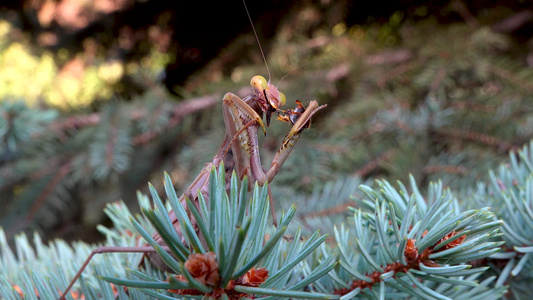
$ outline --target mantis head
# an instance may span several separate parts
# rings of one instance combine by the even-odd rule
[[[252,87],[253,93],[261,102],[261,108],[266,114],[267,128],[270,122],[271,113],[275,111],[280,107],[284,105],[286,101],[286,97],[283,93],[278,90],[276,86],[267,81],[263,76],[257,75],[252,78],[250,83]]]

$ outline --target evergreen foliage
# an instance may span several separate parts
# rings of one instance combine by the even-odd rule
[[[264,67],[239,67],[226,79],[214,83],[217,72],[209,68],[192,83],[196,92],[181,91],[189,100],[176,103],[157,86],[133,100],[96,105],[93,111],[61,112],[49,108],[29,107],[13,100],[0,102],[0,191],[3,210],[0,214],[0,299],[57,299],[86,258],[98,246],[137,247],[150,243],[165,259],[172,273],[164,273],[140,262],[142,253],[109,253],[95,256],[67,298],[78,300],[80,291],[87,298],[144,299],[148,296],[163,299],[185,295],[189,298],[263,295],[267,298],[467,299],[528,298],[533,281],[533,176],[533,143],[516,150],[533,137],[531,101],[533,71],[513,55],[514,41],[481,25],[441,24],[429,19],[418,23],[392,18],[387,26],[336,24],[331,30],[295,31],[293,27],[313,28],[313,13],[320,14],[317,8],[309,7],[281,26],[268,61],[274,74],[285,74],[305,64],[304,71],[286,78],[279,86],[291,99],[301,98],[304,103],[312,96],[329,105],[313,122],[272,185],[275,204],[286,211],[277,228],[269,226],[265,187],[258,188],[248,197],[234,178],[230,195],[226,195],[222,171],[213,176],[209,204],[202,201],[197,214],[199,229],[188,223],[184,214],[179,222],[188,229],[183,241],[173,233],[165,211],[181,209],[174,190],[181,191],[216,152],[225,133],[219,104],[223,92],[236,91]],[[107,241],[97,245],[80,242],[70,244],[58,239],[47,243],[45,233],[83,222],[89,227],[105,221],[100,214],[103,206],[111,227],[97,226]],[[220,281],[198,282],[185,266],[193,253],[196,260],[217,261]],[[261,143],[262,161],[270,162],[287,127],[275,123]],[[106,203],[112,200],[134,198],[136,188],[150,192],[155,209],[143,193],[136,193],[143,214],[130,214],[131,203]],[[243,284],[247,272],[260,272],[264,267],[270,276],[258,286]],[[173,258],[150,239],[156,229],[173,252]],[[169,203],[158,196],[164,188]],[[315,232],[330,233],[329,240]],[[507,163],[499,165],[510,151]],[[162,177],[162,169],[173,170]],[[307,56],[312,64],[299,60]],[[146,189],[146,180],[155,184]],[[397,188],[388,182],[400,181]]]
[[[310,33],[304,28],[318,28],[313,15],[322,13],[312,4],[281,25],[268,59],[274,82],[282,75],[297,70],[280,82],[280,89],[288,95],[288,105],[298,98],[305,103],[312,97],[329,106],[315,118],[312,126],[276,179],[273,195],[283,209],[294,203],[284,199],[302,199],[317,191],[325,191],[328,184],[340,187],[337,181],[352,177],[400,180],[411,172],[421,186],[440,179],[444,185],[457,188],[470,187],[490,168],[497,166],[509,150],[517,149],[533,137],[530,100],[532,73],[512,52],[517,45],[508,36],[492,32],[488,26],[470,26],[463,24],[441,25],[430,18],[417,22],[392,16],[389,24],[348,26],[342,22],[327,30],[319,28]],[[44,123],[34,123],[51,110],[37,107],[23,109],[32,122],[26,122],[21,110],[8,112],[9,101],[2,101],[2,114],[10,117],[1,124],[0,185],[6,210],[0,213],[0,223],[10,238],[17,232],[68,232],[61,237],[74,238],[73,233],[83,228],[92,228],[105,220],[101,213],[105,203],[123,198],[133,208],[134,190],[145,189],[145,181],[160,182],[162,171],[168,169],[178,190],[183,190],[205,163],[211,160],[224,135],[220,105],[216,104],[226,91],[240,91],[252,75],[264,72],[264,65],[235,67],[229,76],[221,78],[215,62],[180,92],[191,101],[177,104],[154,83],[153,71],[137,74],[134,80],[150,87],[147,93],[128,102],[117,99],[111,103],[95,105],[95,111],[56,112]],[[263,162],[270,162],[287,128],[285,124],[273,124],[261,146]],[[340,211],[334,208],[347,205],[348,197],[332,197],[339,202],[328,201],[318,212],[302,211],[297,217],[310,220],[319,215],[330,215]],[[18,152],[6,152],[5,142],[13,146],[12,138],[6,140],[3,133],[30,132],[38,128],[41,133],[33,133],[30,140],[17,142]],[[13,128],[13,124],[21,124],[29,128]],[[246,95],[250,88],[246,88],[238,95]],[[232,46],[225,51],[236,51]]]
[[[4,208],[0,214],[0,224],[8,233],[10,237],[16,232],[38,230],[44,233],[65,222],[78,221],[94,226],[103,221],[100,211],[109,201],[108,197],[129,199],[135,195],[133,190],[126,190],[121,185],[135,186],[142,184],[137,181],[150,175],[161,152],[173,145],[157,142],[161,136],[173,140],[180,136],[180,130],[189,131],[191,124],[180,124],[186,115],[213,105],[219,101],[219,94],[177,103],[161,97],[160,89],[155,90],[135,102],[106,105],[99,113],[65,117],[53,109],[32,109],[17,101],[0,102],[0,114],[7,117],[0,119],[0,189],[2,193],[2,204]],[[57,219],[68,211],[71,218]],[[139,157],[143,160],[132,161],[132,157]],[[80,208],[86,212],[81,214]]]
[[[367,186],[360,186],[368,199],[354,199],[360,208],[354,210],[354,233],[350,232],[343,227],[336,232],[341,268],[331,278],[328,286],[348,299],[362,293],[378,299],[389,298],[397,299],[411,297],[429,299],[482,299],[486,298],[499,299],[506,290],[502,288],[493,289],[487,286],[495,280],[495,275],[478,283],[481,274],[488,269],[485,267],[471,269],[473,261],[490,256],[498,251],[503,242],[497,240],[501,235],[498,231],[503,221],[494,221],[495,217],[487,208],[459,212],[457,200],[449,190],[443,190],[441,183],[431,183],[428,189],[428,196],[424,199],[411,177],[411,196],[402,184],[397,192],[388,182],[378,181],[379,192]]]
[[[174,234],[167,210],[184,211],[172,186],[170,177],[165,175],[165,188],[169,202],[165,205],[153,187],[149,187],[156,207],[151,208],[148,198],[142,194],[137,195],[144,214],[133,218],[123,203],[109,204],[106,212],[115,224],[112,228],[98,228],[107,238],[106,245],[125,246],[139,246],[147,240],[179,276],[166,275],[145,263],[141,272],[137,271],[142,254],[108,253],[94,259],[82,276],[75,290],[91,298],[129,297],[140,298],[145,294],[161,299],[173,293],[197,295],[206,294],[216,298],[225,293],[230,298],[254,294],[281,297],[349,299],[361,297],[373,299],[399,298],[450,299],[499,299],[506,294],[518,299],[526,297],[531,281],[531,233],[533,229],[533,215],[531,211],[531,179],[533,160],[533,142],[516,154],[511,154],[509,164],[501,165],[498,170],[489,172],[490,184],[479,183],[476,189],[466,192],[453,192],[439,184],[431,182],[424,197],[412,176],[408,188],[400,183],[397,189],[385,180],[377,181],[376,188],[361,184],[360,189],[366,197],[354,198],[353,218],[346,219],[351,226],[340,224],[335,230],[336,243],[320,244],[326,239],[316,233],[304,239],[299,229],[291,240],[281,238],[294,214],[294,207],[282,215],[278,228],[268,226],[268,211],[267,188],[256,187],[249,202],[245,187],[239,190],[235,175],[231,181],[231,194],[226,194],[223,167],[216,175],[213,170],[209,206],[200,195],[200,211],[187,204],[197,218],[199,232],[195,232],[186,214],[178,216],[184,232],[185,244]],[[2,231],[0,260],[3,268],[0,290],[6,299],[20,299],[18,287],[28,300],[38,296],[56,298],[94,246],[76,242],[71,246],[60,240],[44,246],[38,234],[34,235],[35,251],[24,234],[16,238],[16,255],[11,250]],[[213,252],[218,262],[221,284],[216,286],[196,281],[186,270],[185,265],[193,253]],[[253,267],[266,268],[270,276],[258,287],[243,284],[242,276]],[[175,258],[167,254],[152,238],[150,233],[155,227],[173,251]],[[100,279],[130,288],[113,288]],[[303,288],[314,293],[298,292]],[[473,200],[459,202],[458,198]],[[233,279],[233,285],[226,285]]]

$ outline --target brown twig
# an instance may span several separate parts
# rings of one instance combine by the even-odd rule
[[[67,176],[71,169],[71,162],[69,159],[59,170],[45,188],[39,195],[35,201],[30,208],[26,215],[25,220],[32,220],[43,204],[47,198],[52,192],[60,183],[65,176]]]
[[[488,65],[489,70],[494,74],[502,78],[504,78],[508,80],[508,81],[521,86],[531,92],[533,92],[533,83],[520,77],[505,69],[498,67],[494,65]]]
[[[460,166],[448,165],[433,165],[431,166],[426,166],[423,168],[423,172],[427,174],[444,173],[463,175],[464,175],[468,174],[468,170],[464,167]]]
[[[497,107],[494,105],[486,104],[474,103],[467,101],[456,101],[449,106],[455,109],[471,111],[473,111],[487,113],[493,113],[497,111]]]
[[[126,247],[106,246],[102,246],[104,247],[99,247],[92,251],[85,261],[84,263],[75,276],[75,280],[80,276],[87,266],[91,260],[93,256],[97,254],[110,253],[140,253],[157,252],[154,248],[150,246],[138,247]],[[73,286],[76,281],[73,279],[69,285],[61,295],[59,299],[65,299],[65,297]],[[162,249],[167,252],[171,252],[169,248],[165,246],[162,246]]]
[[[378,79],[377,84],[379,87],[383,88],[387,82],[393,78],[397,77],[413,69],[417,66],[417,64],[410,62],[409,63],[405,63],[401,64],[387,72],[384,72],[380,78]]]
[[[377,123],[372,126],[368,128],[362,133],[354,136],[351,140],[356,142],[380,132],[381,132],[387,129],[387,126],[383,123]]]
[[[456,11],[465,21],[471,28],[478,28],[481,26],[480,25],[476,18],[472,15],[468,9],[468,8],[464,2],[460,0],[452,0],[451,5],[452,9]]]
[[[167,127],[171,127],[177,124],[187,115],[210,107],[220,101],[222,95],[218,94],[214,94],[185,100],[176,105],[172,110],[170,119],[171,120]],[[93,113],[82,116],[73,116],[63,120],[52,123],[49,127],[52,131],[61,132],[71,130],[78,130],[88,126],[94,126],[98,124],[102,121],[101,115],[97,113]],[[132,110],[130,118],[133,122],[144,118],[150,113],[143,109]]]
[[[304,220],[310,218],[326,217],[327,216],[340,214],[346,212],[346,211],[350,204],[354,204],[351,200],[350,202],[346,202],[339,205],[333,207],[329,207],[325,209],[313,212],[308,214],[301,218]]]
[[[507,17],[500,21],[491,25],[492,31],[499,33],[509,33],[514,31],[518,29],[526,24],[532,20],[533,20],[533,11],[525,10],[527,11],[522,11],[515,13],[508,17]]]
[[[434,78],[430,85],[429,90],[432,93],[434,93],[438,88],[439,87],[446,76],[447,75],[447,71],[446,68],[441,68],[437,73]]]
[[[365,60],[367,64],[372,65],[384,65],[399,64],[404,63],[410,60],[414,56],[411,50],[403,48],[400,49],[385,50],[375,54],[368,56]]]
[[[219,102],[221,98],[221,95],[217,94],[186,100],[177,105],[172,111],[170,119],[167,125],[163,129],[150,131],[144,133],[134,137],[133,142],[134,145],[144,145],[148,143],[157,137],[163,132],[175,126],[181,122],[185,116],[189,115],[196,112],[210,107]]]
[[[496,148],[502,152],[507,152],[517,147],[505,141],[489,135],[487,134],[465,130],[455,129],[449,128],[451,129],[440,128],[435,130],[440,134],[452,137],[453,138],[477,142]]]
[[[384,272],[380,272],[376,271],[370,274],[365,275],[372,281],[354,280],[349,288],[345,288],[334,291],[334,294],[340,295],[344,295],[355,289],[359,288],[361,291],[366,288],[372,288],[374,284],[376,284],[382,281],[381,275],[390,272],[394,272],[394,274],[400,273],[407,273],[410,269],[420,270],[420,264],[431,267],[438,267],[441,266],[429,258],[431,254],[455,247],[461,244],[465,239],[467,235],[463,235],[439,249],[435,251],[434,248],[438,245],[455,236],[461,234],[454,231],[447,234],[432,246],[425,249],[422,253],[418,254],[418,249],[416,248],[414,239],[408,239],[404,254],[405,259],[407,263],[405,265],[399,262],[387,264],[383,269]]]
[[[354,175],[360,177],[364,177],[366,176],[377,168],[381,163],[390,159],[391,159],[395,151],[395,149],[391,149],[383,153],[374,159],[370,161],[364,166],[355,172]]]
[[[25,217],[18,219],[15,223],[10,225],[6,230],[8,234],[19,231],[21,227],[25,227],[28,222],[32,220],[39,211],[45,202],[48,197],[61,182],[69,173],[71,169],[71,161],[70,159],[65,163],[63,164],[59,170],[55,175],[49,182],[38,196],[29,209],[25,216]],[[43,168],[39,175],[32,176],[32,178],[37,179],[43,176],[45,176],[50,173],[45,173]]]

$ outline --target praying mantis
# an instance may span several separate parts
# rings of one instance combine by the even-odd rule
[[[180,202],[185,203],[185,198],[194,199],[193,203],[198,204],[196,191],[201,192],[208,200],[208,189],[210,172],[212,168],[218,168],[221,162],[224,162],[227,180],[234,169],[241,181],[247,175],[250,189],[255,182],[260,186],[272,181],[291,152],[304,129],[309,127],[313,115],[327,105],[319,106],[316,100],[311,101],[306,109],[300,101],[296,101],[298,106],[294,109],[278,110],[285,101],[285,95],[263,77],[258,75],[251,79],[252,94],[242,99],[232,93],[227,93],[223,99],[223,114],[226,131],[225,138],[220,149],[211,162],[206,164],[197,177],[180,198]],[[271,113],[275,112],[279,114],[278,120],[289,122],[292,126],[284,138],[267,171],[264,171],[260,160],[258,141],[258,132],[260,127],[266,133],[262,117],[264,111],[266,115],[266,122],[269,127]],[[175,214],[171,212],[171,219],[175,225],[177,221]],[[153,237],[157,242],[162,241],[157,234]],[[175,226],[179,233],[181,229]],[[159,267],[163,267],[153,261]]]
[[[297,106],[293,109],[280,110],[286,101],[286,96],[262,76],[256,75],[251,80],[252,93],[242,99],[232,93],[226,93],[222,102],[222,110],[226,132],[221,147],[211,162],[206,163],[200,173],[182,195],[179,200],[186,208],[186,199],[190,199],[198,207],[198,193],[202,194],[207,201],[209,198],[208,191],[211,169],[220,167],[223,162],[226,174],[226,183],[234,170],[241,180],[246,176],[248,180],[250,189],[255,183],[262,186],[272,181],[290,154],[304,129],[309,128],[313,116],[328,105],[318,105],[318,101],[312,100],[305,108],[300,101],[296,101]],[[268,169],[264,170],[260,158],[258,136],[260,128],[266,136],[266,130],[262,115],[265,114],[266,128],[270,125],[271,118],[273,113],[278,115],[277,120],[287,122],[292,126],[285,136]],[[95,254],[113,252],[144,252],[152,264],[159,268],[164,270],[164,265],[151,247],[100,247],[91,253],[60,298],[64,299],[91,259]],[[169,216],[179,236],[183,237],[180,225],[174,212],[170,211]],[[157,232],[153,237],[161,246],[165,244]],[[266,60],[252,22],[252,27],[260,48],[265,64]],[[194,226],[196,226],[194,218],[191,214],[190,218]],[[275,224],[275,213],[273,217]]]

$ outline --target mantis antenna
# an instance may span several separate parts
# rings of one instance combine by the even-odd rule
[[[257,42],[263,59],[265,63],[269,79],[270,82],[271,76],[266,58],[263,50],[258,37],[255,27],[251,18],[250,14],[246,5],[245,0],[243,0],[243,3],[248,17],[255,36]]]

